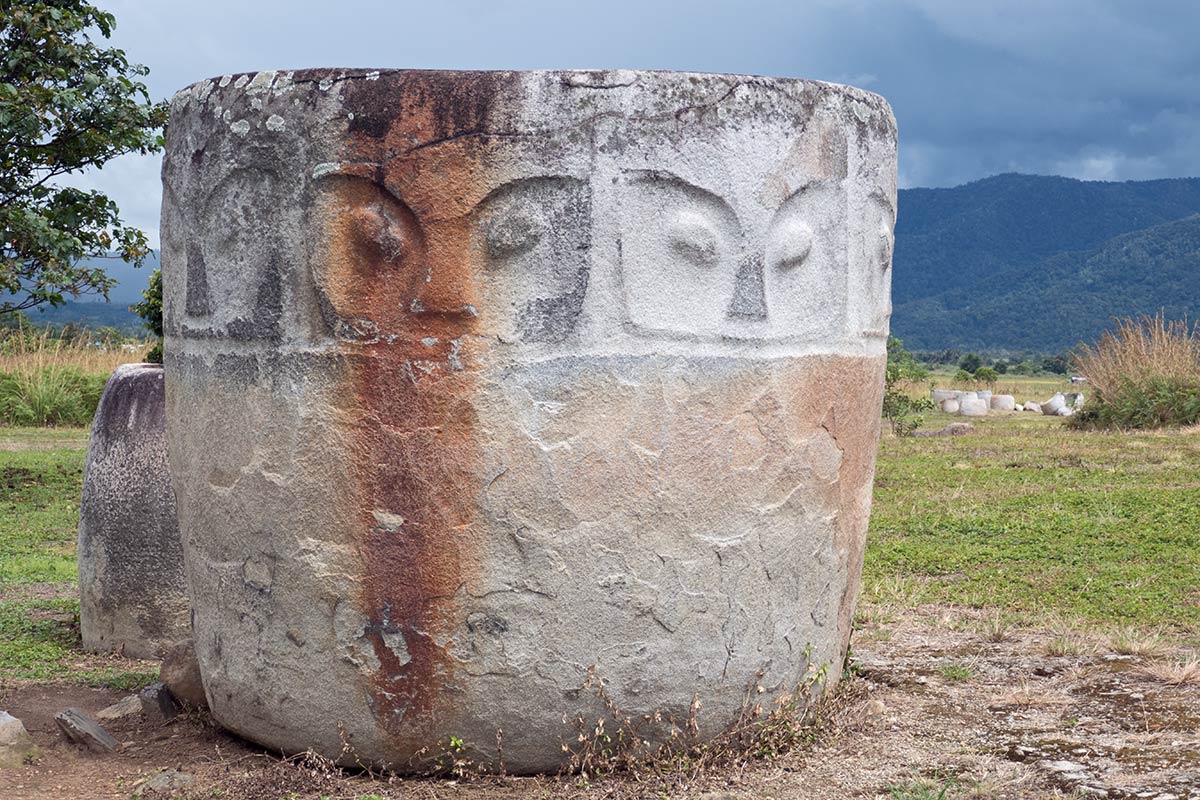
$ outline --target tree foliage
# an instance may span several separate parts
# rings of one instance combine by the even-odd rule
[[[163,357],[162,349],[163,323],[162,277],[160,269],[156,269],[150,275],[148,287],[142,292],[143,300],[130,307],[133,312],[143,319],[144,327],[155,335],[158,341],[145,356],[146,362],[157,363],[162,363]]]
[[[905,349],[901,340],[895,337],[889,337],[887,345],[887,360],[882,415],[889,423],[896,436],[910,436],[923,422],[922,413],[933,408],[932,400],[923,394],[913,398],[912,390],[913,384],[925,380],[929,371]]]
[[[160,151],[167,111],[165,103],[151,103],[147,88],[136,79],[149,73],[143,65],[131,64],[121,49],[103,47],[95,38],[109,39],[115,24],[114,17],[81,0],[0,0],[0,249],[0,313],[46,304],[55,305],[82,294],[106,294],[114,282],[101,267],[80,265],[82,258],[115,256],[139,265],[150,250],[144,233],[123,223],[117,205],[103,193],[55,185],[55,178],[102,165],[119,155]]]

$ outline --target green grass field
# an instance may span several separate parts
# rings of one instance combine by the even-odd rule
[[[0,671],[0,689],[15,681],[44,681],[65,680],[86,685],[132,688],[157,679],[153,665],[83,654],[80,650],[75,546],[79,501],[87,435],[84,429],[44,429],[0,428]]]
[[[1031,626],[1062,619],[1066,623],[1170,628],[1186,638],[1200,634],[1200,432],[1148,433],[1085,433],[1066,430],[1059,418],[1020,414],[974,420],[975,434],[951,438],[896,438],[886,434],[881,442],[864,578],[865,604],[898,608],[917,603],[996,608]],[[0,687],[18,681],[62,680],[103,685],[133,685],[153,679],[152,666],[85,656],[79,649],[74,551],[86,432],[79,429],[0,429]],[[926,428],[940,427],[955,418],[939,413],[928,414]],[[1049,396],[1054,384],[1029,386],[1032,396]]]
[[[1200,432],[1086,433],[1067,430],[1060,418],[1020,414],[971,420],[978,432],[962,437],[898,439],[887,435],[881,442],[864,579],[868,601],[924,602],[998,608],[1031,620],[1054,617],[1091,623],[1174,627],[1189,635],[1200,631]],[[958,418],[936,412],[927,416],[926,428],[936,428]]]

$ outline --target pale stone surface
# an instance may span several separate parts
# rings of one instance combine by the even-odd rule
[[[960,403],[959,413],[964,416],[986,416],[989,409],[988,401],[980,398],[964,398]]]
[[[1027,401],[1024,405],[1023,410],[1029,412],[1042,413],[1041,404],[1035,401]]]
[[[960,401],[954,397],[942,400],[941,405],[941,410],[946,413],[955,414],[959,412],[960,408]]]
[[[119,366],[108,380],[93,421],[83,479],[78,546],[81,636],[86,650],[118,652],[134,658],[157,658],[165,646],[191,634],[182,551],[168,466],[163,370],[156,364],[129,364]]]
[[[36,756],[39,751],[20,719],[0,710],[0,769],[8,769],[20,767],[28,760]]]
[[[499,728],[509,771],[556,770],[578,743],[574,717],[603,715],[603,704],[583,685],[592,664],[617,706],[634,718],[661,712],[640,734],[659,741],[700,701],[699,734],[710,737],[739,716],[749,689],[766,706],[804,681],[810,662],[840,673],[859,583],[882,395],[896,189],[894,118],[882,98],[853,88],[804,81],[702,74],[625,72],[468,73],[319,70],[203,82],[175,96],[168,133],[162,224],[170,449],[192,600],[197,654],[213,715],[231,730],[270,746],[410,769],[458,736],[473,763],[494,764]]]
[[[1067,406],[1066,399],[1062,393],[1057,393],[1048,400],[1040,404],[1041,411],[1044,415],[1055,416],[1059,415],[1059,411]]]
[[[1012,411],[1016,410],[1016,405],[1014,396],[1010,395],[992,395],[990,399],[990,408],[994,410],[1007,411]]]
[[[931,392],[931,397],[934,402],[939,404],[950,399],[958,399],[959,392],[952,390],[933,389]]]

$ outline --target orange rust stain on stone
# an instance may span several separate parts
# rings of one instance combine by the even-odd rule
[[[839,603],[838,624],[841,653],[849,644],[854,606],[859,589],[875,464],[876,445],[879,436],[885,357],[825,356],[800,360],[790,381],[791,408],[800,410],[793,423],[800,429],[823,428],[829,433],[843,455],[839,470],[837,503],[839,510],[836,533],[838,548],[846,553],[849,581]],[[809,398],[829,398],[827,403],[815,404]]]
[[[449,652],[457,622],[457,594],[479,568],[477,511],[480,453],[475,405],[477,349],[482,334],[472,278],[466,198],[477,196],[485,161],[479,147],[462,147],[454,158],[436,157],[432,150],[405,155],[415,144],[454,137],[483,125],[495,88],[487,83],[443,86],[444,76],[356,82],[346,88],[346,106],[353,114],[347,160],[379,165],[375,178],[337,177],[329,184],[328,227],[320,279],[331,310],[346,365],[347,421],[357,478],[352,503],[363,565],[361,607],[368,619],[366,632],[380,665],[369,687],[370,706],[383,728],[398,741],[421,742],[424,731],[452,709],[456,693],[454,656]],[[427,182],[434,170],[440,190],[418,190],[413,181]]]

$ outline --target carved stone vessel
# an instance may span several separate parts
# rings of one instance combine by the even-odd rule
[[[119,366],[106,383],[92,424],[83,479],[78,536],[81,638],[85,649],[147,659],[160,657],[165,648],[191,635],[181,541],[168,465],[163,368],[153,364],[128,364]]]
[[[194,85],[174,97],[164,167],[163,243],[170,449],[194,612],[195,643],[212,712],[229,729],[279,750],[305,750],[404,770],[420,768],[451,746],[476,763],[496,763],[498,731],[508,771],[556,770],[578,745],[577,719],[603,716],[603,704],[586,684],[590,667],[615,702],[652,744],[678,731],[709,737],[736,719],[752,689],[758,702],[790,693],[819,665],[837,677],[849,636],[868,518],[885,357],[895,199],[896,129],[886,102],[859,89],[800,80],[649,72],[450,72],[317,70],[230,76]]]

